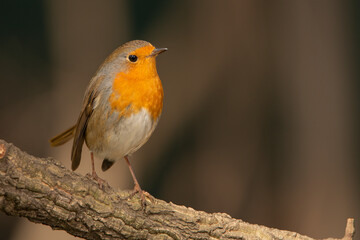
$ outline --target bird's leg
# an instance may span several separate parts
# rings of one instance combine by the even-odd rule
[[[96,172],[95,169],[94,158],[92,150],[90,153],[91,154],[92,170],[92,175],[91,175],[94,180],[97,181],[101,189],[102,188],[103,190],[104,184],[107,184],[107,182],[99,177]]]
[[[145,205],[145,195],[151,199],[151,195],[148,193],[142,190],[140,186],[132,169],[130,162],[127,155],[124,158],[128,166],[134,182],[134,188],[133,193],[132,195],[137,193],[137,191],[140,195],[143,205]]]

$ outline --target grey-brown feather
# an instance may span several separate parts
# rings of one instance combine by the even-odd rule
[[[115,162],[107,159],[104,159],[102,163],[102,171],[105,171],[109,169],[114,163]]]
[[[51,139],[50,138],[50,142],[51,146],[56,147],[54,146],[59,146],[67,142],[72,138],[73,138],[75,131],[76,126],[75,125],[65,131],[59,134]]]
[[[87,124],[91,115],[93,111],[93,104],[95,97],[96,97],[94,92],[91,92],[89,98],[88,96],[87,104],[82,110],[79,117],[76,127],[72,149],[71,157],[72,163],[72,170],[76,170],[80,163],[82,150],[82,147],[85,140],[85,134],[87,126]]]

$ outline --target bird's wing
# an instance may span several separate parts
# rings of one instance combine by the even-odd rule
[[[81,158],[82,148],[85,139],[85,135],[87,127],[88,122],[94,109],[94,103],[99,93],[98,90],[99,85],[104,78],[101,76],[92,79],[85,95],[83,107],[78,119],[75,132],[71,155],[72,166],[72,170],[75,170],[79,166]]]

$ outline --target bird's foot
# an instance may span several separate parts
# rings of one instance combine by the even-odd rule
[[[149,194],[149,193],[145,191],[140,188],[139,184],[135,184],[134,187],[133,191],[130,195],[129,197],[131,198],[132,197],[137,193],[141,194],[140,195],[140,197],[142,204],[142,206],[145,207],[146,205],[146,197],[152,202],[154,201],[154,197]]]
[[[103,190],[105,189],[105,186],[109,186],[108,182],[105,180],[99,177],[96,173],[97,172],[92,172],[92,174],[90,174],[88,173],[87,175],[98,183],[99,187]]]

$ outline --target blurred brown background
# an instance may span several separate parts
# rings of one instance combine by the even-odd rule
[[[69,168],[71,143],[56,149],[49,148],[48,139],[75,123],[78,116],[84,91],[91,77],[108,54],[122,43],[134,39],[148,40],[156,46],[169,48],[168,52],[158,58],[158,71],[164,85],[165,99],[162,117],[157,129],[147,144],[132,157],[133,166],[142,187],[158,198],[210,212],[224,212],[246,221],[292,231],[318,238],[343,236],[346,218],[353,217],[360,226],[360,154],[359,141],[360,85],[359,78],[360,2],[355,0],[251,1],[167,0],[145,1],[136,0],[118,1],[55,0],[51,1],[29,0],[2,0],[0,10],[0,136],[36,156],[52,156],[62,160]],[[52,231],[49,227],[0,214],[0,239],[75,239],[61,231]],[[132,188],[132,180],[125,162],[118,162],[107,173],[98,173],[115,187]],[[89,155],[86,146],[79,172],[85,175],[90,169]],[[102,161],[96,161],[98,170]]]

